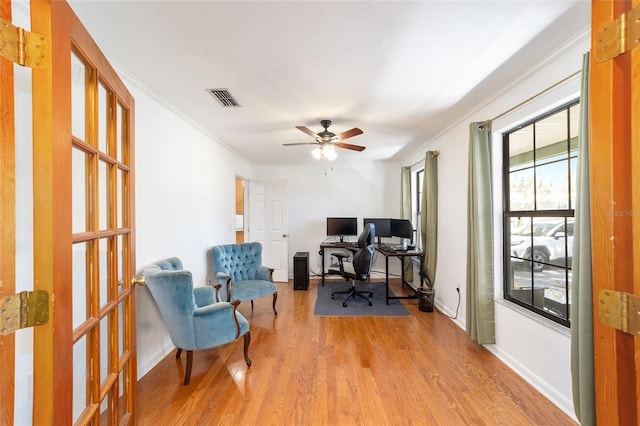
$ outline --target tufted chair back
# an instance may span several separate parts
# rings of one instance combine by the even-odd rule
[[[273,312],[277,314],[275,306],[277,295],[277,289],[273,281],[272,275],[274,270],[262,264],[262,245],[258,241],[248,243],[232,244],[213,246],[206,251],[207,265],[207,283],[211,286],[217,286],[219,290],[219,299],[231,302],[237,300],[241,302],[250,301],[253,307],[253,300],[273,294]]]
[[[258,268],[262,265],[262,245],[256,241],[251,243],[222,245],[212,247],[211,250],[214,260],[213,267],[216,272],[224,272],[230,275],[232,283],[240,281],[255,280]]]

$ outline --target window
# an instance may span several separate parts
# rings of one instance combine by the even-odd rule
[[[503,221],[504,249],[504,298],[569,327],[570,294],[571,290],[574,210],[576,195],[577,155],[579,120],[579,107],[578,100],[503,133],[503,171],[504,193]]]

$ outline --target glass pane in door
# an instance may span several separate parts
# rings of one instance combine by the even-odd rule
[[[87,368],[87,352],[86,337],[84,337],[74,344],[73,351],[73,405],[73,418],[75,423],[84,410],[87,403],[87,392],[88,378],[89,376]]]
[[[99,230],[107,230],[108,216],[107,202],[108,190],[108,165],[104,161],[100,160],[99,163],[99,174],[98,178],[99,182],[99,203],[98,207],[99,223]]]
[[[71,89],[72,99],[72,135],[83,141],[86,139],[85,128],[85,116],[84,114],[86,102],[85,94],[86,76],[86,69],[84,64],[76,54],[72,52],[71,65],[71,79],[72,85]]]
[[[87,157],[86,153],[75,146],[72,150],[72,231],[75,233],[84,232],[87,230],[86,221],[87,205],[86,192],[87,184],[86,179],[87,161]]]
[[[99,242],[99,299],[100,303],[99,305],[101,308],[105,306],[109,300],[108,295],[108,275],[109,271],[108,258],[108,238],[101,238]]]
[[[77,243],[73,245],[72,254],[72,280],[74,288],[73,309],[73,320],[72,322],[74,330],[86,321],[89,315],[87,300],[87,296],[90,292],[87,288],[88,283],[86,262],[87,256],[87,250],[86,243]]]
[[[108,152],[107,149],[107,118],[109,109],[108,106],[109,99],[108,98],[108,94],[105,88],[100,81],[98,84],[98,147],[99,151],[104,153]]]

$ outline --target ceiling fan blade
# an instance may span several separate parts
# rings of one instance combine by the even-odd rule
[[[364,134],[362,130],[358,128],[353,128],[353,129],[343,132],[337,135],[336,136],[337,140],[342,140],[355,136],[362,134]]]
[[[284,143],[283,146],[289,146],[306,145],[315,145],[318,143],[316,142],[308,142],[304,143]]]
[[[337,141],[334,145],[340,148],[348,149],[356,151],[361,151],[365,150],[366,147],[362,146],[344,143],[338,142]]]
[[[315,139],[318,137],[317,134],[308,128],[304,126],[297,126],[295,127]]]

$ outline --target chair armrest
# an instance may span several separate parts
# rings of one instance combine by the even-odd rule
[[[333,256],[337,258],[341,263],[344,259],[349,258],[349,255],[342,253],[332,253],[331,256]]]
[[[228,282],[227,281],[231,279],[231,277],[229,274],[222,272],[218,272],[216,275],[216,277],[218,284],[223,285],[224,285]]]
[[[223,272],[219,272],[216,274],[216,278],[220,287],[217,287],[219,296],[218,297],[219,300],[229,302],[230,300],[230,296],[231,276],[228,274]],[[224,287],[224,292],[219,291]]]
[[[219,283],[212,287],[214,287],[215,291],[216,302],[218,302],[222,301],[221,298],[220,290],[222,287]]]
[[[236,309],[240,302],[235,300],[233,303],[223,302],[219,302],[199,308],[194,311],[194,317],[218,317],[217,320],[228,323],[229,327],[233,324],[235,328],[235,339],[239,338],[240,330],[240,326],[236,314]]]
[[[338,261],[339,272],[344,278],[345,274],[344,267],[345,260],[348,260],[350,256],[346,254],[342,253],[332,253],[332,256],[336,257]]]
[[[256,272],[256,279],[273,282],[273,274],[274,270],[275,269],[264,266],[259,266]]]
[[[194,317],[198,317],[212,315],[218,315],[222,312],[227,311],[231,312],[235,309],[231,303],[225,302],[217,302],[212,304],[196,308],[194,311]]]
[[[202,287],[194,287],[193,291],[195,302],[197,307],[201,307],[215,303],[218,301],[216,291],[213,287],[206,286]]]

